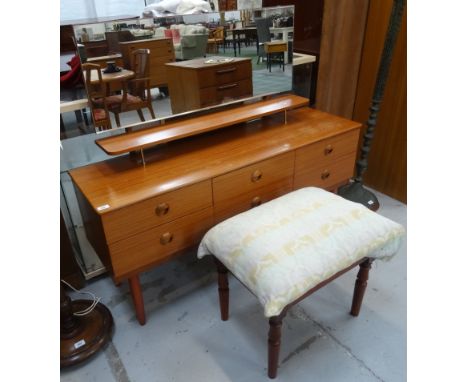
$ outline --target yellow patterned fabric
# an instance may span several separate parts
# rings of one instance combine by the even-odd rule
[[[371,211],[360,204],[354,203],[334,194],[318,188],[308,187],[290,193],[226,220],[209,230],[203,238],[198,250],[198,258],[211,254],[216,256],[235,276],[257,296],[264,307],[264,316],[269,317],[279,315],[284,307],[298,298],[318,284],[365,257],[389,259],[397,252],[405,229],[400,225]]]

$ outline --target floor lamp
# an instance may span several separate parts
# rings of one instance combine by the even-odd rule
[[[377,119],[385,88],[394,48],[400,27],[406,0],[394,0],[388,26],[383,50],[381,55],[379,68],[377,76],[368,119],[366,123],[367,128],[364,137],[359,159],[356,164],[357,170],[356,177],[348,184],[339,188],[338,194],[346,199],[363,204],[375,212],[379,207],[379,203],[377,197],[370,191],[365,188],[362,183],[364,173],[368,167],[368,156],[377,123]]]
[[[64,290],[61,281],[60,286],[60,368],[73,366],[88,359],[102,349],[110,341],[114,327],[113,319],[109,309],[98,301],[84,300],[71,300]]]

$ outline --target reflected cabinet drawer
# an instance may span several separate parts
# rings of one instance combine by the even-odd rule
[[[109,249],[114,275],[118,279],[128,274],[157,263],[185,248],[198,244],[202,237],[213,224],[213,212],[211,207],[201,211],[182,217],[166,224],[161,225],[113,244],[109,245]]]
[[[229,101],[230,99],[234,99],[251,96],[252,94],[252,82],[250,78],[225,84],[208,87],[200,89],[200,98],[201,106],[207,106],[212,104],[216,104],[225,101]]]
[[[290,152],[231,172],[213,179],[213,194],[215,210],[215,218],[216,222],[244,211],[291,191],[293,183],[294,163],[294,152]]]
[[[106,238],[107,243],[112,243],[159,225],[196,211],[212,206],[212,201],[211,182],[208,180],[151,198],[124,208],[103,215],[103,221]]]
[[[173,54],[173,44],[172,39],[166,38],[159,38],[155,39],[146,39],[127,42],[120,44],[122,50],[128,49],[130,53],[135,50],[140,49],[149,49],[151,59],[157,57],[170,55],[171,57]]]
[[[252,74],[252,70],[251,61],[250,60],[243,62],[234,62],[231,64],[219,67],[219,66],[208,69],[198,71],[198,82],[201,88],[216,86],[231,83],[245,79],[251,79]]]

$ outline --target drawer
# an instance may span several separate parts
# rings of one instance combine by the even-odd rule
[[[238,196],[234,197],[227,201],[218,202],[215,206],[215,223],[218,223],[237,214],[248,210],[275,198],[283,195],[293,190],[293,181],[292,177],[288,177],[279,180],[273,183],[249,192],[239,194]]]
[[[107,243],[112,243],[141,232],[153,227],[166,223],[177,218],[202,209],[212,206],[212,199],[211,182],[208,180],[167,193],[166,193],[121,209],[104,214],[102,217]]]
[[[359,138],[359,129],[354,130],[337,136],[332,137],[296,150],[296,171],[306,169],[319,164],[329,164],[341,157],[356,152]]]
[[[251,78],[221,85],[200,89],[200,97],[201,107],[208,106],[213,104],[217,104],[221,102],[226,102],[232,99],[237,99],[239,98],[252,96],[252,83]]]
[[[214,67],[198,71],[198,79],[199,87],[203,88],[215,86],[232,83],[240,80],[245,79],[251,78],[252,74],[252,70],[251,61],[247,61],[243,62],[239,62],[221,66]]]
[[[180,218],[166,224],[152,228],[146,231],[120,241],[109,245],[109,249],[114,275],[117,280],[122,278],[133,272],[142,271],[150,266],[160,263],[180,251],[193,245],[197,245],[205,233],[213,224],[213,211],[211,207]]]
[[[289,152],[267,160],[231,172],[213,179],[213,195],[216,214],[218,216],[221,211],[232,210],[240,203],[243,210],[250,208],[250,203],[254,197],[258,196],[266,198],[269,195],[274,198],[278,192],[290,191],[292,187],[294,167],[294,152]]]
[[[324,163],[312,164],[308,167],[304,166],[296,169],[294,180],[294,189],[310,186],[318,187],[326,189],[348,180],[353,176],[355,160],[354,152],[332,162]]]

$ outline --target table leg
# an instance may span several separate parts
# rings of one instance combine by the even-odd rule
[[[138,275],[134,275],[128,279],[131,293],[136,312],[136,316],[138,321],[139,321],[140,325],[145,325],[146,321],[144,306],[144,302],[139,279]]]
[[[287,62],[288,58],[288,48],[289,50],[288,43],[288,32],[283,32],[282,35],[283,38],[282,38],[285,43],[286,41],[286,51],[284,53],[284,62]]]
[[[236,39],[236,36],[234,32],[232,32],[232,41],[234,52],[235,57],[237,57]]]

